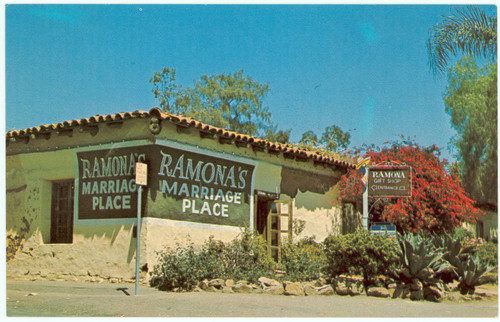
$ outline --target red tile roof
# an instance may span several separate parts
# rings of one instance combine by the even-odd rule
[[[84,118],[47,125],[43,125],[20,130],[13,130],[6,133],[6,139],[28,136],[32,134],[41,134],[49,132],[75,128],[76,127],[108,122],[115,122],[130,119],[145,118],[155,116],[162,120],[166,120],[183,127],[192,127],[204,132],[215,134],[221,137],[226,138],[264,148],[272,151],[292,155],[304,159],[310,159],[320,162],[354,168],[357,161],[353,158],[338,154],[333,155],[314,151],[308,151],[293,145],[277,143],[251,136],[220,128],[203,123],[192,118],[161,111],[159,108],[155,107],[149,111],[141,111],[127,112],[105,115],[96,115],[88,118]]]
[[[150,116],[149,112],[141,111],[136,111],[132,112],[128,112],[105,115],[97,115],[87,118],[78,119],[64,122],[47,125],[43,125],[29,128],[21,130],[13,130],[6,133],[7,139],[10,138],[20,137],[33,134],[45,133],[48,132],[72,128],[84,125],[90,125],[98,123],[118,121],[129,119],[138,118],[144,118]]]

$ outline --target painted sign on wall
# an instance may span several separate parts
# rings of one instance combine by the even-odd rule
[[[152,196],[153,200],[148,207],[148,213],[158,217],[163,217],[171,219],[185,220],[208,223],[217,223],[222,222],[226,225],[241,226],[249,224],[251,182],[254,166],[247,164],[217,157],[167,147],[159,146],[159,164],[152,168],[156,175],[158,182],[158,196]]]
[[[137,200],[135,178],[135,165],[137,161],[148,165],[147,185],[148,196],[144,216],[207,223],[237,226],[249,226],[250,196],[252,184],[253,165],[205,154],[159,145],[149,145],[105,150],[77,152],[79,185],[78,194],[78,207],[79,219],[124,218],[135,217]]]
[[[131,218],[136,216],[137,194],[137,187],[135,182],[136,168],[136,162],[146,162],[153,153],[151,146],[140,146],[132,148],[121,148],[105,150],[99,150],[80,152],[77,153],[78,165],[78,193],[77,197],[78,207],[78,219],[127,218]]]
[[[368,193],[370,197],[411,197],[411,167],[407,166],[374,166],[369,168],[368,187]]]

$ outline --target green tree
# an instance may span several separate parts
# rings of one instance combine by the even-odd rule
[[[281,130],[277,130],[277,126],[270,126],[266,133],[266,135],[264,138],[270,141],[284,144],[289,143],[291,129],[285,130],[287,131]]]
[[[443,16],[442,21],[437,24],[431,29],[429,38],[427,42],[427,49],[430,68],[435,72],[440,73],[444,73],[448,64],[450,56],[456,56],[459,51],[466,55],[471,56],[490,58],[496,58],[497,42],[497,20],[496,16],[488,16],[481,8],[470,6],[463,9],[455,9],[455,14],[448,16]]]
[[[155,72],[154,77],[149,80],[153,85],[153,93],[158,100],[162,109],[166,111],[192,117],[201,121],[218,127],[225,128],[244,134],[252,135],[265,134],[271,125],[271,114],[268,108],[263,105],[263,100],[269,91],[269,85],[256,82],[249,76],[244,76],[242,70],[232,74],[224,74],[209,76],[205,75],[190,88],[183,88],[176,83],[176,69],[165,68],[160,72]]]
[[[317,135],[311,130],[308,131],[302,134],[302,137],[299,143],[302,144],[310,146],[317,146],[319,142]]]
[[[299,144],[305,145],[312,148],[322,148],[336,153],[340,149],[346,149],[350,142],[350,133],[342,131],[340,127],[336,125],[332,125],[325,128],[320,139],[318,137],[312,130],[307,131],[302,134],[302,138],[300,139]]]
[[[180,112],[176,102],[179,98],[182,91],[182,87],[176,83],[176,69],[171,69],[166,67],[160,72],[154,72],[154,76],[148,81],[153,84],[153,88],[152,92],[157,100],[158,98],[160,107],[165,111],[176,113]]]
[[[333,125],[326,128],[322,135],[320,143],[321,142],[326,149],[331,151],[336,152],[340,149],[346,149],[350,142],[350,133],[342,131],[342,129],[335,125]]]
[[[498,159],[497,150],[497,67],[496,63],[491,63],[480,69],[474,60],[466,57],[461,60],[455,67],[451,68],[448,75],[449,85],[445,93],[445,100],[446,111],[451,117],[451,122],[458,135],[451,141],[458,151],[458,160],[460,164],[460,179],[465,189],[475,201],[497,203],[497,163]]]

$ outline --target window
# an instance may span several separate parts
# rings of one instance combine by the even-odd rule
[[[67,180],[63,181],[57,181],[53,182],[52,187],[51,225],[50,243],[72,243],[73,239],[73,221],[74,199],[74,180]]]

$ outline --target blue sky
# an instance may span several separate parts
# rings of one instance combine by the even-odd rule
[[[156,71],[168,66],[176,69],[179,82],[184,86],[190,86],[203,75],[233,73],[242,69],[256,81],[270,84],[270,91],[264,102],[272,113],[273,122],[281,129],[292,129],[291,140],[297,142],[305,131],[313,130],[320,136],[326,126],[335,125],[351,132],[351,147],[394,140],[401,134],[413,137],[422,145],[436,144],[444,148],[443,157],[452,158],[446,148],[454,133],[444,109],[443,94],[448,82],[445,76],[437,77],[431,73],[427,65],[426,42],[430,28],[453,9],[451,5],[370,5],[364,6],[324,5],[6,5],[6,130],[17,129],[103,114],[149,109],[157,104],[148,81]],[[496,15],[496,7],[487,6],[486,11]]]

